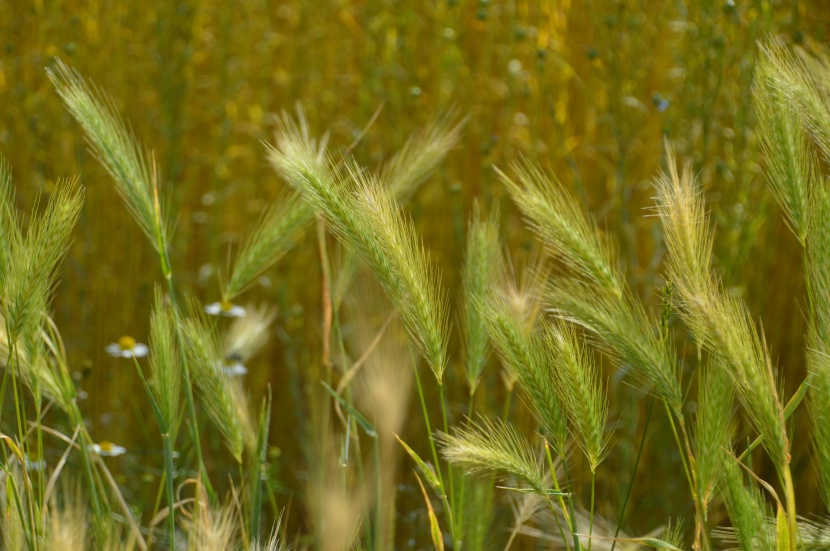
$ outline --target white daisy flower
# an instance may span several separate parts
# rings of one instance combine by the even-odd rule
[[[204,307],[205,312],[211,315],[221,315],[227,317],[233,317],[240,318],[245,316],[246,310],[241,306],[233,304],[232,302],[223,300],[223,301],[210,304]]]
[[[129,336],[122,336],[116,343],[112,343],[106,346],[106,350],[111,356],[116,357],[130,358],[135,357],[142,357],[147,356],[149,350],[148,346],[142,343],[138,343],[135,339]]]
[[[89,446],[89,450],[101,456],[118,456],[126,453],[126,448],[117,445],[108,441],[101,441],[103,442],[93,444]]]

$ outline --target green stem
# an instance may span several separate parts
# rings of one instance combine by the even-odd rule
[[[595,495],[595,472],[592,468],[591,479],[591,497],[590,504],[589,527],[589,542],[588,551],[591,551],[592,547],[592,538],[594,517]]]
[[[575,511],[573,500],[573,492],[570,484],[568,470],[564,452],[560,453],[560,458],[563,464],[563,470],[565,477],[566,489],[568,496],[568,504],[570,512],[572,525],[571,527],[574,543],[574,549],[578,550],[582,549],[577,532],[578,528],[577,527]]]
[[[382,493],[381,465],[380,446],[380,440],[377,435],[374,439],[375,479],[376,489],[375,522],[374,549],[379,550],[384,549],[382,537],[383,518]]]
[[[624,519],[627,506],[631,495],[637,471],[650,423],[651,415],[655,400],[652,394],[650,401],[642,437],[637,454],[629,483],[619,516],[618,517],[612,544],[610,551],[614,551],[617,542],[616,538],[618,537]]]
[[[552,459],[548,442],[545,440],[545,450],[548,463],[554,488],[559,495],[557,496],[560,503],[561,508],[569,527],[573,533],[571,526],[570,517],[565,506],[558,483],[558,479]],[[549,496],[546,496],[547,500],[555,519],[563,541],[566,547],[566,551],[570,551],[570,545],[568,542],[558,517]]]
[[[168,517],[169,545],[171,549],[176,548],[175,539],[175,533],[174,502],[175,498],[174,489],[173,443],[169,432],[162,434],[164,458],[165,474],[166,492],[168,508]]]
[[[93,443],[87,431],[77,403],[73,401],[73,408],[71,413],[75,426],[81,426],[80,439],[80,448],[85,475],[86,475],[92,499],[95,521],[94,525],[95,529],[95,534],[99,544],[103,544],[105,533],[104,521],[105,513],[98,492],[95,478],[92,471],[91,462],[89,455],[89,448]]]
[[[787,507],[787,517],[789,528],[789,551],[797,551],[797,535],[798,531],[795,500],[794,487],[789,463],[786,463],[783,468],[783,478]]]
[[[435,465],[435,471],[442,488],[445,487],[441,470],[434,438],[425,401],[423,389],[417,367],[417,363],[410,348],[410,353],[412,356],[412,365],[422,411],[428,434],[431,451]],[[448,500],[445,492],[442,491],[441,498],[447,517],[454,549],[459,549],[455,528],[452,509]]]
[[[447,407],[443,383],[439,380],[439,397],[440,401],[444,433],[449,434],[448,424]],[[452,511],[458,511],[457,505],[456,496],[454,489],[454,472],[451,464],[448,464],[449,497]],[[457,535],[457,529],[458,527],[453,524],[450,531]]]

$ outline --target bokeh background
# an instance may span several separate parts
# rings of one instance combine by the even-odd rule
[[[716,228],[716,256],[721,276],[729,289],[742,294],[762,324],[788,390],[803,378],[804,308],[799,249],[766,188],[754,122],[751,88],[758,41],[772,35],[801,45],[830,39],[830,11],[824,1],[708,0],[506,0],[350,1],[170,0],[0,0],[0,151],[13,167],[20,206],[26,211],[63,176],[80,175],[88,198],[53,308],[80,386],[89,395],[82,405],[94,438],[126,446],[128,454],[108,460],[131,504],[147,514],[157,497],[161,446],[133,365],[105,354],[104,347],[126,333],[146,342],[154,282],[161,280],[155,255],[118,198],[108,177],[87,150],[80,129],[63,108],[44,71],[58,56],[109,94],[140,140],[155,152],[177,221],[171,256],[179,286],[210,303],[218,297],[218,275],[246,225],[286,188],[266,163],[262,141],[269,141],[279,112],[303,104],[315,133],[330,132],[333,149],[347,147],[382,105],[379,117],[353,152],[360,162],[372,168],[391,156],[411,132],[451,108],[467,120],[460,145],[407,206],[453,297],[457,296],[467,220],[473,199],[501,204],[504,238],[514,251],[529,250],[532,240],[492,171],[522,156],[551,168],[614,237],[632,286],[648,301],[657,305],[663,250],[656,221],[648,216],[653,194],[651,180],[663,164],[665,135],[700,176]],[[279,507],[292,503],[288,520],[291,532],[304,530],[306,387],[317,384],[321,351],[320,263],[312,230],[242,302],[275,304],[280,310],[268,349],[250,364],[246,384],[257,398],[269,382],[274,392],[271,462],[281,485]],[[677,455],[663,417],[650,430],[627,530],[642,533],[691,510]],[[609,379],[615,435],[607,473],[630,473],[647,401],[642,390],[618,376]],[[426,547],[425,508],[411,477],[412,465],[405,459],[400,465],[399,543],[402,548]],[[800,510],[819,511],[807,446],[795,459]],[[610,476],[599,482],[598,512],[614,516],[625,483]],[[450,370],[448,388],[454,420],[461,419],[466,397],[461,375]],[[493,360],[481,409],[497,408],[503,393]],[[207,440],[214,468],[228,465],[219,439]],[[418,443],[426,437],[415,409],[405,439]],[[515,419],[531,421],[516,402]]]

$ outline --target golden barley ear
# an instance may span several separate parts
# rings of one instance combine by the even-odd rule
[[[332,164],[327,156],[323,144],[319,145],[309,138],[307,124],[301,111],[298,123],[285,116],[274,147],[269,146],[269,158],[275,168],[327,222],[330,230],[368,265],[399,312],[412,342],[426,360],[440,385],[447,362],[447,345],[448,323],[446,311],[446,294],[440,285],[440,274],[430,261],[410,219],[401,213],[396,202],[378,180],[358,167],[353,161],[347,161],[342,170]]]
[[[671,145],[667,144],[668,171],[657,178],[657,210],[663,227],[668,251],[667,260],[668,277],[672,284],[682,317],[700,343],[712,353],[717,363],[729,372],[739,398],[756,430],[764,435],[764,445],[782,475],[789,462],[789,443],[786,433],[784,410],[772,372],[772,363],[762,336],[755,327],[744,303],[740,298],[726,294],[710,269],[712,241],[700,191],[689,167],[678,173]]]

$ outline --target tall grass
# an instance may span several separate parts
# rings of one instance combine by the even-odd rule
[[[504,6],[480,2],[474,15],[451,3],[425,7],[448,43],[435,89],[411,85],[408,98],[448,96],[446,82],[474,83],[478,95],[503,94],[499,115],[484,118],[480,105],[406,113],[398,89],[371,72],[362,79],[353,121],[330,111],[325,93],[293,117],[262,114],[261,97],[232,100],[236,75],[225,75],[222,109],[230,120],[249,109],[248,142],[264,142],[251,162],[269,165],[288,190],[256,189],[244,178],[227,185],[239,154],[219,148],[209,190],[196,208],[184,113],[202,88],[173,86],[173,66],[186,74],[205,60],[170,41],[162,49],[177,58],[162,71],[163,121],[158,157],[136,137],[157,134],[137,120],[136,131],[120,113],[141,110],[141,94],[107,94],[60,60],[49,66],[48,77],[107,178],[84,166],[85,191],[75,177],[48,183],[35,201],[0,161],[0,359],[2,381],[0,529],[4,548],[372,549],[411,548],[717,549],[721,544],[749,549],[813,549],[826,545],[827,524],[817,520],[830,502],[830,450],[827,443],[830,354],[827,160],[830,57],[820,48],[799,49],[770,38],[759,46],[752,109],[739,102],[736,114],[722,106],[748,90],[754,57],[739,69],[739,83],[711,83],[702,102],[650,91],[651,105],[642,101],[648,65],[636,53],[665,38],[654,24],[642,26],[636,8],[600,4],[589,14],[520,2]],[[103,214],[83,204],[114,191],[151,247],[136,245],[124,254],[153,255],[157,263],[139,301],[149,347],[125,336],[115,347],[127,369],[138,409],[119,408],[118,417],[140,426],[149,449],[130,448],[120,460],[115,427],[97,414],[96,389],[86,386],[85,345],[61,307],[76,278],[78,254],[98,254],[87,227]],[[756,296],[759,283],[780,277],[746,273],[761,235],[773,235],[787,224],[801,252],[806,338],[785,351],[787,323],[770,316],[775,307]],[[689,8],[702,52],[675,75],[724,67],[715,50],[723,18],[760,37],[762,3],[753,8]],[[361,53],[388,68],[423,30],[403,16],[399,26],[385,26],[381,8],[343,6],[329,14],[356,31],[383,27],[388,38]],[[470,68],[476,54],[507,66],[507,79],[480,81]],[[734,207],[766,194],[781,207],[783,222]],[[587,62],[568,49],[582,22],[590,29]],[[319,14],[286,3],[278,15],[293,26]],[[197,39],[233,43],[231,18]],[[296,62],[314,79],[325,60],[298,52]],[[459,50],[464,21],[482,38],[476,49]],[[214,12],[196,13],[181,14],[197,31]],[[238,232],[232,206],[245,208],[249,227]],[[800,301],[782,290],[774,296],[795,313]],[[820,484],[815,492],[804,459],[811,453]],[[644,139],[653,120],[670,141]],[[372,102],[380,89],[389,97],[385,113]],[[236,127],[223,129],[220,144],[238,136]],[[670,8],[658,5],[659,21],[669,22]],[[277,129],[270,140],[262,129],[272,118]],[[453,158],[476,155],[462,170]],[[652,416],[654,402],[665,408],[666,417]],[[582,105],[591,116],[570,117]],[[290,274],[303,272],[295,291]],[[694,91],[697,80],[677,86]]]

